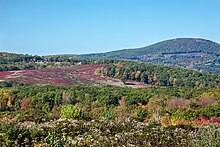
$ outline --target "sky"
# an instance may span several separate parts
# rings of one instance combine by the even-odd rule
[[[220,0],[0,0],[0,52],[8,52],[38,55],[65,54],[79,54],[103,52],[122,49],[132,48],[136,48],[149,45],[161,41],[176,38],[202,38],[214,41],[220,44]]]

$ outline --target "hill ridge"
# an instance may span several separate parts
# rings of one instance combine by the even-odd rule
[[[155,64],[168,65],[180,67],[188,68],[199,71],[206,71],[211,72],[220,73],[220,44],[207,39],[197,38],[174,38],[176,39],[171,39],[152,44],[144,47],[129,49],[125,49],[108,52],[103,53],[87,54],[78,55],[83,58],[98,59],[117,59],[137,61],[151,63]]]

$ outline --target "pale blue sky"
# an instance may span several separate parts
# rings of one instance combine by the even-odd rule
[[[50,54],[64,54],[68,53],[75,54],[99,52],[104,52],[119,49],[141,47],[167,39],[183,37],[192,37],[209,39],[220,43],[220,0],[0,0],[0,51],[33,54],[43,55]]]

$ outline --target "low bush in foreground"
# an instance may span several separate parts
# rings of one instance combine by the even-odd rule
[[[138,122],[133,120],[128,120],[124,122],[118,122],[103,120],[99,120],[97,121],[93,120],[89,121],[81,120],[63,119],[65,120],[56,120],[37,124],[33,122],[13,123],[0,123],[0,146],[17,146],[21,145],[32,146],[96,146],[162,146],[220,146],[220,129],[216,126],[206,126],[202,128],[194,128],[193,126],[187,125],[170,126],[166,127],[154,123],[150,124],[142,122]]]

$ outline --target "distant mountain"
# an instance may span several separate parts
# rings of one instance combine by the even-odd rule
[[[220,44],[208,40],[195,38],[176,38],[178,39],[173,39],[160,42],[155,44],[140,48],[132,49],[127,49],[109,52],[103,53],[91,54],[87,54],[81,55],[79,56],[83,58],[98,59],[115,59],[130,60],[134,61],[151,63],[155,64],[168,65],[182,67],[199,71],[204,71],[211,72],[220,73]]]

